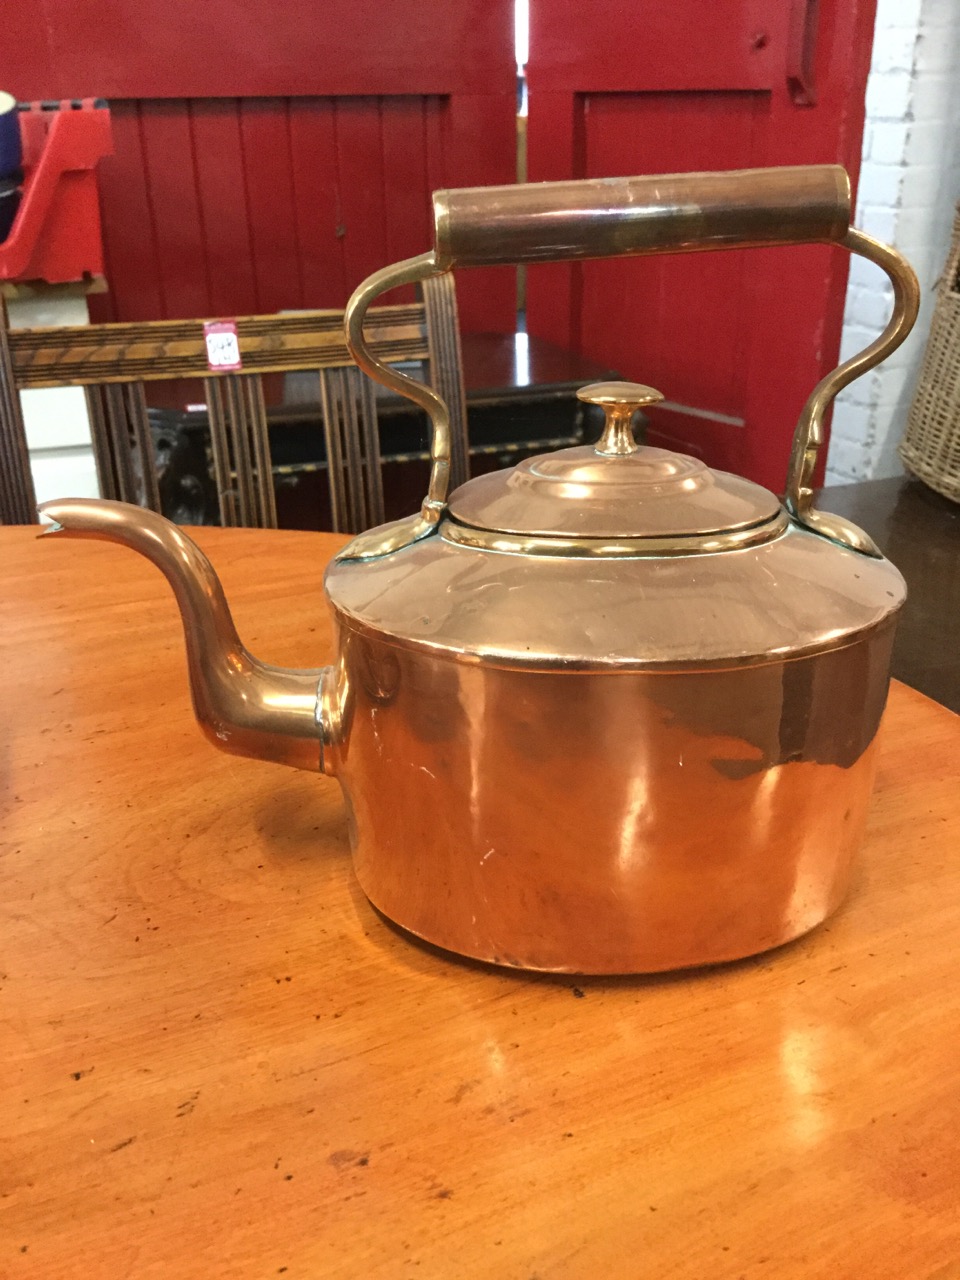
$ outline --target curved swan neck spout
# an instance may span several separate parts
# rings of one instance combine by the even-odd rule
[[[173,588],[184,626],[192,699],[197,718],[208,739],[225,751],[319,771],[321,748],[316,716],[320,670],[288,670],[263,664],[242,647],[218,577],[202,550],[175,525],[155,513],[124,503],[84,499],[65,499],[44,503],[39,512],[54,522],[42,536],[64,536],[100,539],[120,543],[149,558],[163,573]]]

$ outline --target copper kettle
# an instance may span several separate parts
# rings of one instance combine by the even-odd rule
[[[170,580],[183,615],[194,705],[205,734],[225,750],[325,772],[342,783],[358,880],[375,907],[411,932],[454,952],[511,967],[589,973],[642,972],[728,960],[774,947],[814,927],[839,905],[864,830],[896,617],[906,595],[903,580],[862,531],[812,508],[810,482],[825,413],[837,391],[900,345],[917,316],[917,280],[900,255],[850,227],[850,183],[840,167],[656,176],[440,192],[434,197],[435,249],[370,277],[354,294],[347,311],[348,341],[359,366],[428,410],[434,426],[430,490],[419,515],[359,535],[330,564],[324,583],[340,636],[335,663],[320,671],[285,671],[263,664],[243,649],[211,564],[183,532],[154,513],[105,501],[61,500],[44,505],[56,532],[118,540],[152,559]],[[460,266],[795,243],[835,242],[880,264],[894,283],[894,313],[881,338],[817,385],[799,419],[783,503],[758,485],[633,440],[631,416],[659,393],[633,384],[607,384],[581,393],[604,407],[608,421],[599,445],[566,449],[470,481],[448,496],[449,436],[447,408],[430,389],[381,364],[363,340],[363,314],[378,292]]]

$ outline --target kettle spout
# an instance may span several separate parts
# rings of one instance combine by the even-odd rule
[[[321,769],[321,730],[318,724],[318,689],[325,670],[288,670],[263,664],[245,649],[237,634],[219,579],[204,553],[179,528],[156,513],[124,503],[86,499],[64,499],[43,503],[40,513],[54,522],[42,535],[101,539],[120,543],[145,556],[161,570],[174,590],[184,628],[193,705],[200,727],[213,744],[226,751],[317,771]]]

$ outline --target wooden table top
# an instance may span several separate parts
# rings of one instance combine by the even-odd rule
[[[532,977],[461,962],[409,941],[370,909],[351,876],[344,811],[335,781],[215,753],[191,722],[178,623],[169,590],[154,569],[123,549],[93,542],[37,541],[34,529],[0,529],[3,740],[0,773],[0,1017],[1,1021],[0,1274],[6,1278],[395,1278],[495,1280],[859,1278],[905,1280],[960,1277],[960,980],[960,812],[957,801],[960,718],[902,685],[891,690],[876,799],[855,890],[835,919],[800,942],[749,962],[676,976],[611,980]],[[207,529],[197,535],[221,572],[242,633],[257,654],[280,663],[316,666],[329,658],[331,635],[320,595],[321,567],[340,540],[332,535]]]

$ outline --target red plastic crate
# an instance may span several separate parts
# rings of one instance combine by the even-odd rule
[[[57,104],[32,103],[20,113],[24,176],[22,200],[7,239],[0,246],[0,278],[10,280],[42,280],[52,283],[64,283],[103,273],[103,250],[95,168],[101,158],[114,152],[109,108],[90,99],[77,103],[68,100]]]

